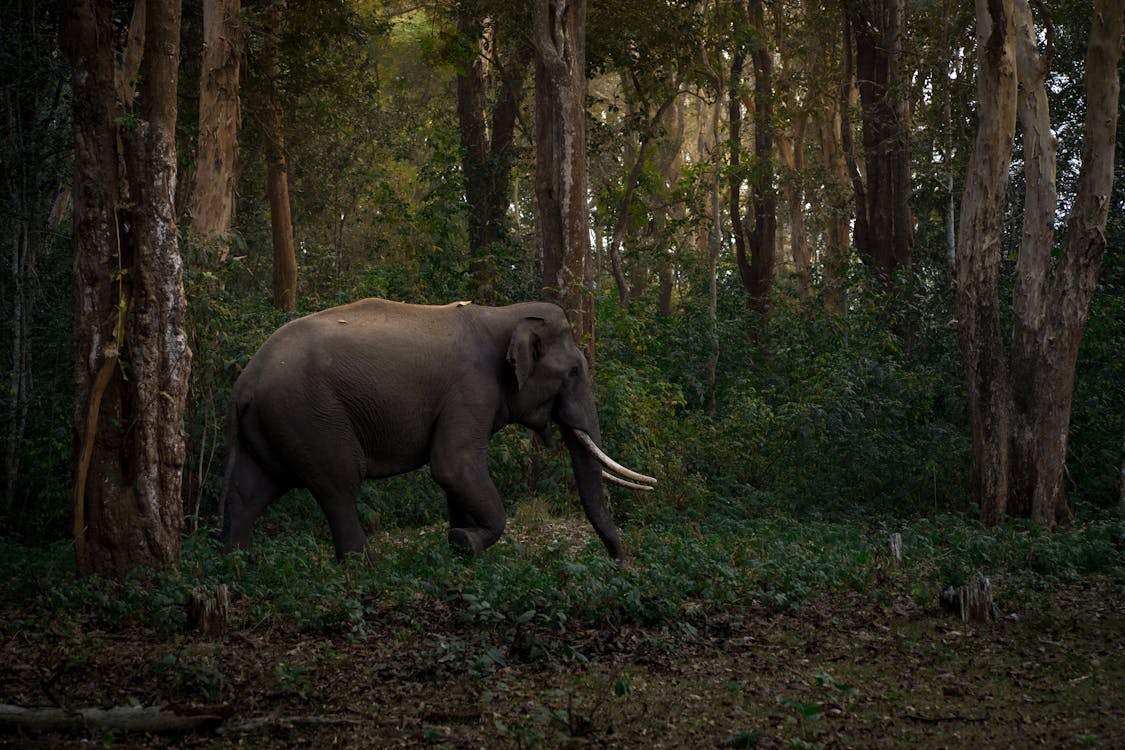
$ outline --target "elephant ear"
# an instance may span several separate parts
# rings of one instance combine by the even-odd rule
[[[518,387],[522,389],[540,356],[542,352],[542,341],[540,335],[540,331],[544,322],[543,318],[529,317],[521,320],[516,326],[511,337],[507,353],[507,361],[515,371]]]

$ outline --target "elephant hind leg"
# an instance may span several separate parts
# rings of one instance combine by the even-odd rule
[[[222,503],[223,525],[220,538],[227,550],[249,548],[254,523],[265,507],[282,495],[289,487],[281,484],[272,477],[248,451],[235,440],[232,444],[227,466]]]
[[[309,488],[328,521],[337,559],[342,562],[351,554],[366,554],[366,538],[360,523],[357,508],[357,501],[360,481],[357,476],[355,481],[344,486],[313,486]]]

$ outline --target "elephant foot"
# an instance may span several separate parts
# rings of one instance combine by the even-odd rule
[[[467,529],[461,528],[451,528],[448,533],[448,541],[451,547],[456,551],[468,556],[473,557],[478,555],[483,551],[484,547],[478,536]]]

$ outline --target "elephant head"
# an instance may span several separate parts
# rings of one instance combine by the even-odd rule
[[[508,348],[507,359],[515,376],[515,391],[512,397],[511,412],[514,421],[545,435],[551,423],[558,425],[570,455],[580,500],[587,517],[613,557],[621,558],[623,550],[616,528],[605,504],[602,478],[633,489],[651,490],[657,479],[633,471],[617,463],[602,451],[599,422],[588,363],[574,341],[569,323],[556,307],[560,314],[541,317],[525,317],[515,325]]]

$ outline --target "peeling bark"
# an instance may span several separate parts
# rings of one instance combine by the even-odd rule
[[[203,30],[204,34],[200,80],[199,131],[194,185],[189,205],[190,229],[194,236],[205,243],[229,234],[235,209],[237,178],[238,137],[240,124],[239,85],[242,32],[239,20],[240,0],[205,0],[203,4]],[[220,263],[226,259],[227,251],[225,247],[209,262]]]
[[[1009,486],[1009,455],[1012,416],[1008,369],[1000,327],[1000,314],[998,294],[1001,238],[1011,151],[1015,133],[1017,85],[1012,0],[976,0],[978,65],[978,128],[966,176],[957,246],[955,305],[958,322],[958,339],[967,384],[972,441],[971,479],[974,497],[980,502],[982,522],[995,524],[1006,511]]]
[[[594,358],[594,325],[593,290],[595,269],[590,257],[589,219],[587,205],[585,38],[586,0],[535,0],[533,7],[533,42],[536,53],[535,125],[537,154],[535,184],[543,261],[543,289],[545,297],[558,302],[566,312],[578,342],[592,365]]]
[[[978,0],[978,135],[966,182],[956,264],[959,337],[967,379],[973,435],[973,483],[983,522],[994,523],[1004,514],[1028,518],[1047,527],[1070,517],[1064,486],[1066,454],[1077,353],[1105,249],[1105,230],[1113,172],[1119,87],[1118,74],[1125,9],[1114,0],[1096,0],[1086,63],[1087,111],[1077,192],[1061,253],[1053,259],[1053,221],[1057,203],[1055,179],[1056,149],[1047,106],[1045,61],[1038,48],[1029,0]],[[1006,358],[999,323],[999,275],[1001,222],[1016,117],[1024,137],[1025,200],[1023,230],[1016,269],[1010,347]]]
[[[164,566],[178,559],[183,521],[180,493],[184,458],[184,412],[191,358],[185,335],[185,306],[174,207],[177,172],[175,130],[180,18],[178,7],[152,0],[145,11],[140,77],[146,84],[134,101],[117,98],[126,89],[115,76],[111,2],[79,2],[60,28],[60,43],[71,62],[76,147],[74,200],[76,309],[75,314],[75,474],[75,548],[79,572],[121,577],[134,566]]]
[[[268,71],[269,85],[269,114],[267,140],[268,173],[267,178],[267,198],[270,208],[271,230],[273,253],[272,302],[277,309],[293,313],[296,307],[297,266],[285,147],[283,107],[283,87],[279,45],[283,22],[282,0],[273,0],[271,8],[271,29],[267,35],[264,54]]]

